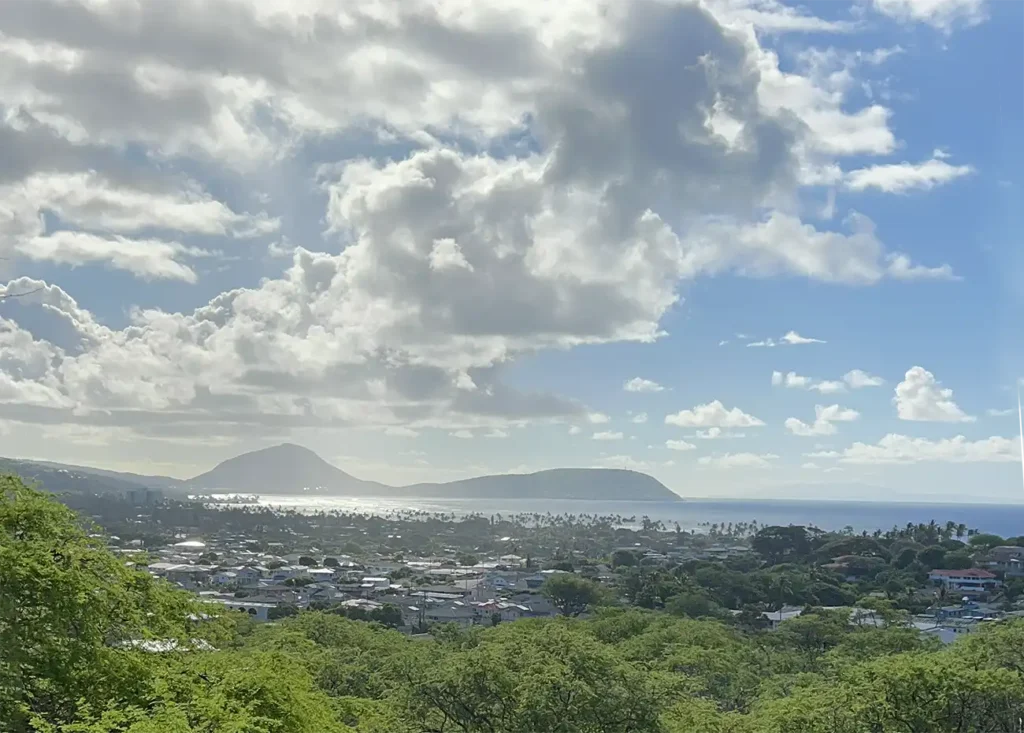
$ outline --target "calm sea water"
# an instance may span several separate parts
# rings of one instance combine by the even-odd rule
[[[502,500],[348,497],[260,496],[259,504],[303,511],[337,510],[373,514],[385,514],[403,510],[452,513],[462,515],[473,513],[510,515],[520,513],[583,514],[640,518],[644,515],[672,526],[676,521],[686,530],[704,523],[731,523],[756,521],[761,524],[795,524],[812,525],[831,530],[852,526],[856,531],[882,529],[934,520],[940,524],[951,521],[982,531],[1008,536],[1024,535],[1024,504],[1009,505],[989,504],[889,503],[791,500],[724,500],[690,499],[679,502],[594,501],[574,500]]]

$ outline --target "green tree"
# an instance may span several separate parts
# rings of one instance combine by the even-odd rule
[[[129,646],[135,641],[150,638],[189,643],[188,616],[199,611],[192,597],[127,566],[84,530],[74,512],[13,476],[0,476],[0,720],[15,732],[29,730],[32,724],[60,725],[75,720],[84,700],[98,709],[111,702],[143,695],[147,666],[146,656]]]
[[[591,733],[661,733],[659,715],[666,701],[683,687],[682,681],[663,677],[622,659],[615,650],[576,628],[563,624],[515,624],[503,624],[482,634],[475,645],[451,653],[442,664],[423,665],[395,695],[407,711],[407,717],[419,722],[421,730],[455,730],[467,733],[497,732],[584,731]]]
[[[942,569],[966,569],[972,567],[973,563],[971,555],[966,552],[953,552],[945,555],[942,565]]]
[[[638,564],[636,553],[626,549],[619,549],[614,552],[611,557],[612,568],[625,567],[632,567]]]
[[[399,608],[393,604],[384,604],[382,607],[371,612],[370,616],[372,620],[392,628],[397,628],[403,625],[403,620],[401,612]]]
[[[993,547],[999,546],[1004,544],[1004,539],[999,535],[988,533],[978,533],[970,537],[968,544],[972,547],[982,549],[989,549]]]
[[[944,567],[944,563],[947,552],[942,546],[930,546],[918,551],[916,559],[927,569],[939,568]]]
[[[775,565],[788,562],[798,562],[808,559],[813,550],[812,535],[805,526],[772,526],[764,527],[755,534],[751,541],[751,547],[768,565]]]
[[[307,556],[300,556],[298,559],[298,564],[305,567],[314,567],[318,564],[314,558]]]
[[[579,577],[570,573],[557,573],[548,578],[542,586],[541,591],[563,615],[575,617],[586,611],[588,607],[597,603],[603,598],[603,590],[597,583]]]

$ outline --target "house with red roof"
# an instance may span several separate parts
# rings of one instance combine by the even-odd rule
[[[929,574],[929,580],[944,587],[948,592],[952,592],[968,594],[978,594],[987,592],[1002,584],[995,574],[986,570],[977,568],[968,569],[934,569]]]

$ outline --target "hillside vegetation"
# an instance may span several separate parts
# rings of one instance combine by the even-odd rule
[[[310,611],[274,624],[255,626],[245,616],[221,613],[131,567],[90,536],[73,511],[11,477],[2,477],[0,487],[0,731],[71,733],[294,733],[360,731],[364,733],[537,733],[1010,733],[1017,730],[1024,705],[1024,623],[996,624],[941,650],[911,629],[851,624],[848,611],[817,611],[786,622],[775,632],[745,632],[718,622],[683,619],[657,612],[610,607],[594,609],[590,618],[520,621],[466,632],[441,625],[428,638],[410,638],[378,625]]]

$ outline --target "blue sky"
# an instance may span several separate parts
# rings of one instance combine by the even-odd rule
[[[683,495],[1019,501],[1022,490],[1015,385],[1024,373],[1022,210],[1024,68],[1020,63],[1024,4],[978,0],[861,0],[790,5],[774,0],[582,2],[516,7],[494,0],[464,8],[456,2],[203,2],[169,18],[157,2],[13,0],[0,6],[0,148],[16,151],[0,161],[0,284],[0,378],[0,454],[188,476],[236,453],[287,440],[307,445],[352,474],[398,484],[568,465],[626,467],[649,472]]]

